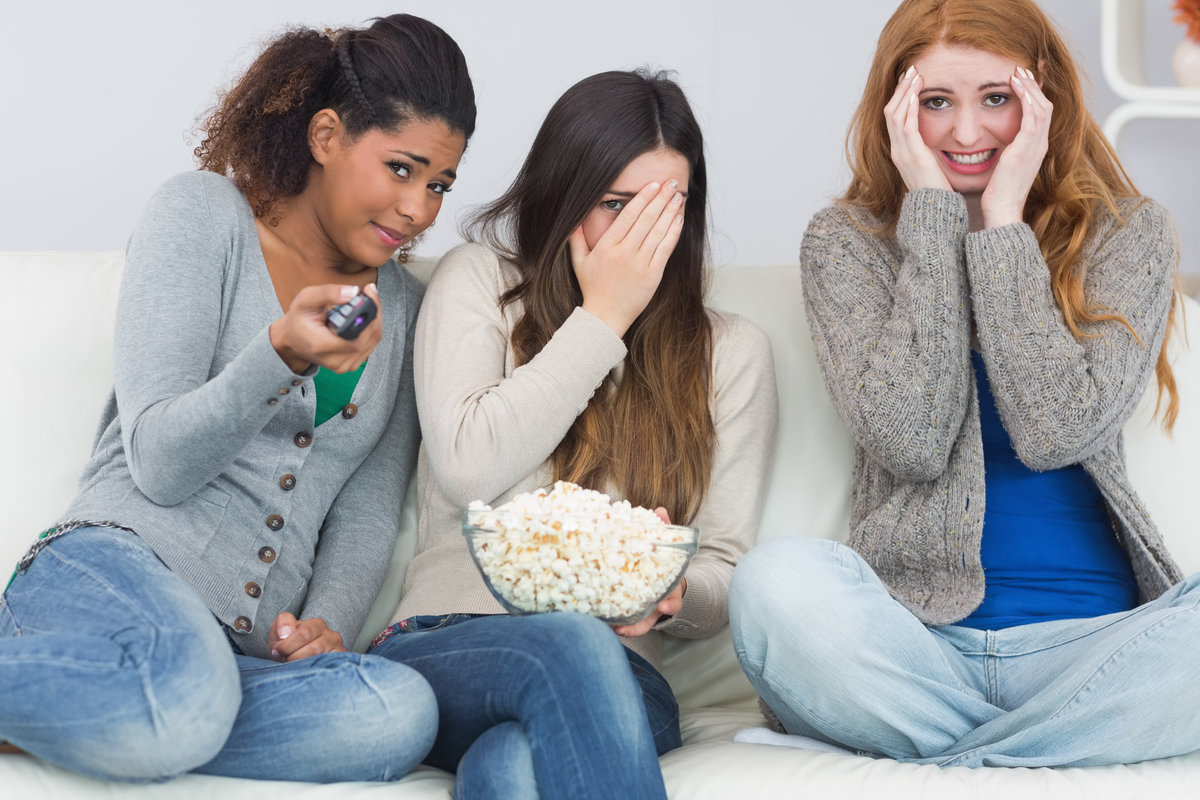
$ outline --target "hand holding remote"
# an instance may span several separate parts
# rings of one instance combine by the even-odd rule
[[[382,338],[382,325],[372,321],[381,314],[377,291],[373,283],[362,290],[352,285],[327,284],[307,287],[298,293],[284,316],[271,324],[269,334],[274,349],[294,373],[302,374],[314,365],[340,373],[357,369],[367,358]]]

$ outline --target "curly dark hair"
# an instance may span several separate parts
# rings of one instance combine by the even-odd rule
[[[194,151],[200,168],[229,176],[250,200],[257,217],[266,217],[279,199],[297,195],[304,189],[313,160],[307,140],[309,122],[319,109],[330,108],[337,112],[351,138],[372,129],[395,130],[413,119],[441,121],[468,140],[474,131],[476,111],[472,82],[461,49],[441,28],[421,18],[403,13],[375,19],[367,29],[320,30],[292,28],[270,42],[241,78],[222,97],[201,125],[205,137]]]

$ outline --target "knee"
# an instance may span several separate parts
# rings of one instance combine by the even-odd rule
[[[346,773],[327,776],[324,780],[392,780],[400,778],[422,761],[432,747],[438,731],[438,707],[433,689],[420,674],[408,666],[380,657],[350,653],[333,653],[316,657],[327,661],[329,685],[315,693],[332,706],[326,709],[327,740],[336,742],[343,755],[337,760]]]
[[[498,724],[488,729],[475,740],[462,758],[456,770],[455,800],[479,797],[518,798],[535,798],[539,796],[530,741],[519,724],[511,721]]]
[[[145,647],[128,642],[126,662],[137,677],[125,683],[130,689],[125,708],[131,711],[114,721],[94,757],[96,773],[118,780],[163,781],[199,767],[214,758],[226,742],[236,720],[241,700],[240,678],[233,654],[222,636],[208,637],[193,631],[166,632],[152,631],[138,635],[146,637]]]
[[[743,662],[760,663],[767,648],[767,638],[783,631],[811,630],[822,623],[821,617],[831,608],[841,605],[845,588],[856,582],[845,575],[844,566],[857,570],[858,557],[842,543],[799,536],[762,542],[741,559],[734,571],[730,588],[730,625],[735,648]]]

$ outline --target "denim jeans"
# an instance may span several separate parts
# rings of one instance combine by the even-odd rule
[[[385,780],[399,778],[423,759],[436,733],[437,707],[429,685],[412,670],[389,661],[350,653],[330,653],[285,664],[234,654],[220,624],[187,583],[167,569],[135,534],[103,528],[80,528],[53,541],[11,585],[0,601],[0,737],[39,757],[79,773],[106,779],[139,782],[164,780],[187,771],[243,777],[298,781]]]
[[[744,672],[789,732],[901,760],[950,766],[1075,766],[1133,762],[1181,754],[1200,748],[1200,681],[1196,680],[1195,655],[1200,649],[1200,575],[1181,582],[1158,599],[1127,612],[1092,618],[1044,622],[991,631],[951,625],[927,627],[892,597],[863,559],[850,548],[832,541],[794,538],[763,542],[740,561],[731,584],[731,626],[736,650]]]
[[[437,697],[440,719],[437,739],[427,759],[428,764],[456,773],[455,798],[629,799],[666,797],[647,709],[652,706],[657,729],[673,728],[678,742],[678,718],[673,696],[659,675],[668,703],[657,688],[646,702],[623,646],[608,626],[594,618],[574,613],[553,613],[516,617],[506,615],[419,617],[401,623],[401,632],[375,644],[369,652],[406,664],[427,678]]]

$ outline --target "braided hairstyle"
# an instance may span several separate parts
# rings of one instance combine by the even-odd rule
[[[201,125],[204,137],[194,152],[201,168],[229,176],[250,200],[256,216],[266,218],[279,199],[298,195],[305,187],[313,161],[308,142],[308,126],[313,116],[324,107],[337,112],[350,138],[375,128],[393,132],[413,120],[439,120],[468,140],[474,131],[476,111],[473,88],[463,55],[455,42],[439,27],[414,15],[398,14],[375,19],[368,28],[318,31],[306,28],[291,28],[269,43],[240,79],[222,97]]]

